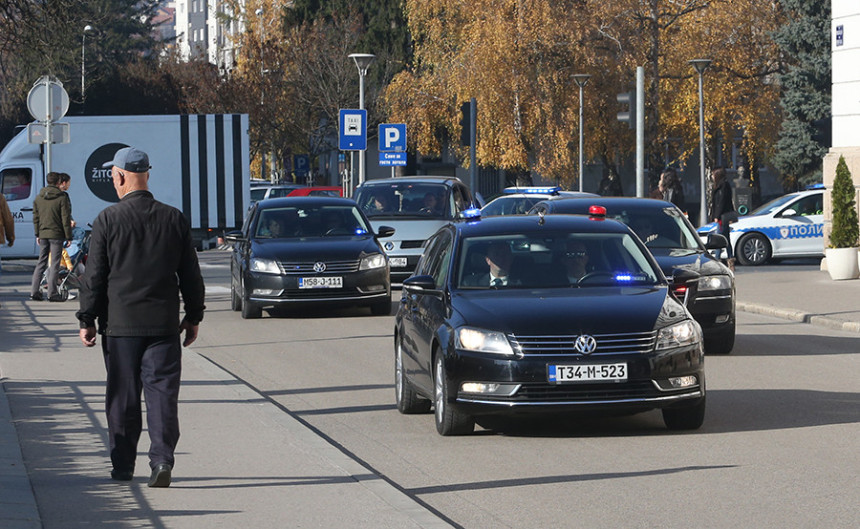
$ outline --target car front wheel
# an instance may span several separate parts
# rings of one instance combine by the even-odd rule
[[[242,307],[242,303],[241,298],[239,294],[236,290],[235,285],[231,281],[231,311],[240,311]]]
[[[242,297],[241,308],[241,315],[243,319],[256,319],[261,318],[262,314],[262,308],[249,300],[247,295]]]
[[[439,352],[435,358],[434,395],[436,431],[443,436],[466,435],[474,431],[475,422],[473,418],[460,412],[449,404],[450,386],[444,372],[443,357]]]
[[[736,256],[739,262],[743,265],[759,266],[764,264],[771,258],[772,250],[769,240],[764,235],[757,233],[750,233],[743,236],[738,243],[736,251]]]
[[[402,338],[398,337],[395,347],[395,379],[396,401],[398,411],[403,414],[416,414],[425,413],[430,410],[430,401],[419,396],[414,390],[411,384],[405,376],[403,366]]]

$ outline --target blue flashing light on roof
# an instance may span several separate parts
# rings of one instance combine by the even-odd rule
[[[479,220],[481,217],[481,212],[480,208],[471,208],[465,210],[461,212],[461,218],[468,220]]]
[[[811,184],[806,186],[805,189],[806,190],[825,189],[825,187],[823,183],[814,183],[816,184]]]
[[[558,194],[562,189],[558,186],[530,186],[528,187],[509,187],[504,189],[504,194],[547,194],[554,195]]]

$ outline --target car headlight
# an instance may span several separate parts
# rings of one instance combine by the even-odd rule
[[[386,261],[384,255],[380,254],[375,254],[363,257],[360,263],[359,270],[368,270],[385,267]]]
[[[685,321],[663,328],[659,330],[656,345],[656,350],[666,349],[693,345],[700,342],[700,330],[697,324],[691,320],[685,320]]]
[[[513,356],[514,354],[509,342],[503,333],[467,327],[463,327],[458,329],[455,335],[455,344],[458,349],[502,355]]]
[[[716,275],[714,276],[709,276],[701,277],[698,281],[698,290],[701,292],[721,290],[731,290],[731,278],[726,275]]]
[[[280,274],[281,272],[280,268],[274,260],[258,258],[251,258],[250,263],[250,271],[273,274]]]

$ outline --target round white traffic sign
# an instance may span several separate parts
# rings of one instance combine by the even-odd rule
[[[69,107],[69,97],[67,92],[59,82],[42,78],[38,83],[33,86],[28,95],[27,102],[28,109],[33,118],[39,121],[45,121],[49,120],[54,121],[61,119],[66,113]]]

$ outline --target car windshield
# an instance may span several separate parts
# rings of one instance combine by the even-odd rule
[[[504,197],[500,197],[493,200],[481,209],[481,217],[525,214],[538,202],[545,199],[547,195],[536,195],[534,196]]]
[[[623,211],[618,214],[608,216],[629,226],[645,244],[648,248],[681,249],[697,250],[701,249],[699,239],[691,225],[681,211],[673,207],[628,211]]]
[[[583,287],[615,285],[652,285],[659,282],[659,276],[639,244],[628,233],[572,233],[566,232],[543,232],[538,235],[514,235],[510,234],[466,238],[462,242],[455,266],[458,289]]]
[[[368,218],[395,217],[430,218],[449,219],[453,218],[454,204],[447,185],[428,183],[408,183],[395,181],[363,187],[358,190],[355,200]]]
[[[372,232],[356,207],[338,205],[336,206],[299,206],[268,208],[260,210],[254,228],[254,239],[277,239],[363,235]]]
[[[796,194],[790,194],[779,197],[768,202],[752,211],[748,216],[753,216],[766,215],[774,213],[789,202],[797,198]]]

